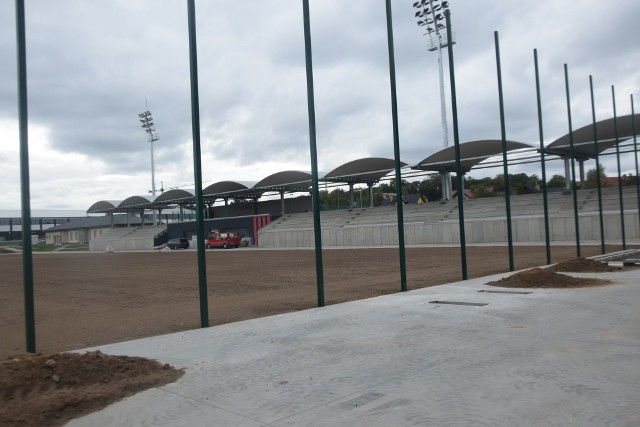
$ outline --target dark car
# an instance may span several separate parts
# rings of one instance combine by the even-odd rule
[[[177,238],[171,239],[167,242],[166,246],[173,250],[178,249],[185,249],[189,248],[190,244],[188,239],[183,237],[184,238]]]

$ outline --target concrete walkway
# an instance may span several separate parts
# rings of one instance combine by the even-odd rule
[[[483,284],[504,276],[500,275],[321,308],[99,347],[105,353],[148,357],[186,369],[186,374],[175,383],[143,392],[97,412],[70,422],[69,426],[510,426],[640,426],[640,269],[614,273],[578,274],[574,276],[606,278],[616,283],[609,286],[568,290],[548,289],[526,290],[494,288]],[[454,305],[445,302],[460,302],[486,305]]]

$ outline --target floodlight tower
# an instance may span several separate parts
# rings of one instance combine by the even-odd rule
[[[444,79],[442,49],[448,47],[444,13],[449,7],[448,1],[432,0],[420,0],[413,3],[413,7],[419,10],[414,15],[418,19],[417,24],[421,27],[425,27],[427,31],[424,35],[429,35],[428,51],[432,52],[438,50],[438,55],[439,75],[441,106],[441,111],[443,142],[444,148],[448,147],[448,130],[446,108]],[[452,193],[450,173],[443,173],[442,192],[442,196],[444,200],[451,200]],[[452,35],[452,43],[455,44],[455,42]]]
[[[155,197],[156,193],[155,178],[154,152],[153,143],[160,139],[155,129],[151,112],[147,109],[145,112],[138,114],[140,122],[142,123],[141,127],[145,129],[145,131],[148,135],[148,139],[150,143],[151,151],[151,179],[152,187],[150,193]],[[153,210],[153,221],[155,226],[156,220],[155,210]]]

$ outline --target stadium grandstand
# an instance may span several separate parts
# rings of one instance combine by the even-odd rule
[[[278,171],[255,183],[228,180],[216,182],[203,189],[203,199],[206,206],[205,235],[213,230],[240,232],[260,247],[313,247],[313,224],[311,192],[312,175],[303,171]],[[388,180],[395,170],[395,159],[377,158],[365,158],[350,161],[318,177],[324,188],[348,185],[348,204],[345,209],[321,212],[322,242],[325,247],[385,246],[398,244],[396,209],[391,206],[373,206],[373,187],[381,181]],[[131,219],[126,224],[141,230],[134,233],[121,231],[89,234],[90,250],[103,250],[108,246],[118,250],[150,249],[171,238],[196,235],[194,217],[195,191],[187,189],[171,189],[157,196],[130,196],[121,201],[100,200],[87,209],[87,214],[104,214],[112,219],[122,213]],[[608,239],[621,239],[621,210],[628,226],[625,233],[638,238],[638,200],[636,188],[626,187],[618,194],[614,188],[604,188],[599,196],[596,190],[581,189],[576,192],[577,214],[572,203],[569,168],[565,166],[567,186],[563,192],[549,193],[548,201],[551,241],[564,242],[575,239],[574,212],[578,217],[583,240],[598,240],[600,212],[598,198],[602,200],[602,214]],[[567,164],[572,158],[581,164],[580,182],[584,182],[583,163],[613,148],[635,153],[635,147],[627,143],[640,125],[640,115],[619,117],[616,127],[612,118],[598,122],[599,145],[593,141],[593,124],[574,131],[572,144],[567,134],[545,147],[546,160],[561,159]],[[459,240],[457,204],[451,200],[407,204],[404,209],[405,238],[406,244],[457,244]],[[500,243],[506,241],[505,197],[466,200],[464,210],[467,243]],[[542,193],[511,196],[511,224],[515,231],[515,242],[537,243],[545,240]],[[501,166],[503,147],[502,140],[479,140],[460,143],[460,164],[463,175],[472,170]],[[456,165],[454,147],[449,147],[432,154],[412,167],[401,161],[401,176],[408,179],[433,174],[454,173]],[[540,162],[540,150],[523,142],[505,141],[507,162],[512,165]],[[369,206],[357,206],[355,199],[355,185],[367,186]],[[157,223],[147,225],[148,211],[156,212]],[[117,228],[113,222],[109,228]]]

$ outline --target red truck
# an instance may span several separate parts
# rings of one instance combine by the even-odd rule
[[[231,232],[220,232],[213,230],[206,242],[206,249],[215,248],[221,248],[225,249],[234,247],[237,248],[240,246],[241,237],[239,233]]]

